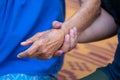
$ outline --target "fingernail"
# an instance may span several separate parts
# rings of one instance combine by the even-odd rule
[[[63,50],[60,50],[60,53],[63,53]]]
[[[21,45],[28,43],[25,41],[20,43],[22,44]]]
[[[63,52],[64,51],[60,50],[56,52],[56,56],[60,56]]]
[[[21,58],[21,57],[18,53],[17,58]]]
[[[25,41],[21,42],[21,45],[27,44],[33,42],[31,41]]]
[[[64,52],[62,50],[59,50],[58,54],[59,56]]]
[[[56,28],[60,28],[61,26],[61,24],[59,23],[55,25],[58,27]]]
[[[74,37],[74,32],[72,28],[70,31],[70,36],[73,37]]]
[[[73,30],[76,36],[77,33],[77,30],[75,26],[73,29]]]
[[[73,30],[76,30],[76,27],[73,27]]]
[[[69,34],[68,34],[65,36],[65,40],[67,40],[67,42],[70,38]]]

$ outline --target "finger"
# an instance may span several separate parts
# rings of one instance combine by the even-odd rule
[[[24,41],[20,43],[22,46],[26,46],[32,44],[34,42],[30,40],[28,41]]]
[[[38,48],[39,47],[35,44],[34,43],[31,47],[26,50],[22,52],[17,55],[18,58],[29,57],[30,58],[35,57],[35,53],[37,52]]]
[[[75,27],[71,29],[70,34],[71,45],[71,49],[72,49],[76,46],[77,42],[77,29]]]
[[[62,48],[60,49],[64,51],[62,52],[68,52],[70,47],[70,35],[68,33],[65,37],[65,38]]]
[[[61,28],[62,24],[62,23],[58,21],[54,21],[52,24],[52,28],[57,29]]]
[[[49,59],[49,58],[41,56],[37,56],[35,57],[39,60],[45,60]]]
[[[77,35],[77,31],[76,27],[73,27],[74,36],[76,37]]]
[[[43,53],[41,55],[39,52],[36,54],[40,54],[36,56],[37,59],[44,60],[49,59],[53,56],[49,55],[47,55]]]
[[[73,33],[75,33],[73,28],[71,29],[70,30],[70,34],[69,32],[70,36],[71,39],[71,37],[74,38],[75,36],[75,34]]]
[[[27,46],[31,44],[35,41],[38,40],[43,33],[44,32],[41,32],[37,33],[32,37],[28,39],[25,41],[21,42],[22,47],[23,46]]]
[[[76,44],[77,42],[78,35],[77,30],[75,26],[73,29],[73,31],[75,38]]]
[[[59,50],[53,55],[57,57],[63,54],[63,50]]]
[[[70,49],[72,49],[74,47],[75,43],[75,37],[74,30],[72,29],[70,29],[70,41],[71,39],[70,44]]]

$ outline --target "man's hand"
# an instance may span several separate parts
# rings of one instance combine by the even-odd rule
[[[34,36],[27,40],[21,43],[22,46],[26,46],[30,44],[32,44],[31,47],[24,51],[20,53],[19,53],[17,57],[20,58],[27,57],[31,58],[35,57],[39,59],[47,59],[51,58],[56,51],[60,48],[63,43],[64,37],[64,33],[63,31],[59,29],[60,30],[56,29],[52,29],[44,32],[40,32],[34,35]]]
[[[74,28],[70,29],[69,34],[65,35],[65,37],[64,42],[62,46],[59,50],[55,52],[54,56],[60,56],[60,55],[69,51],[76,47],[77,41],[77,31],[75,26]],[[53,28],[56,29],[60,29],[62,27],[62,23],[57,21],[54,21],[53,24]]]

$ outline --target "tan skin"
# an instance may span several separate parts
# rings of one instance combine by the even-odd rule
[[[100,0],[79,0],[81,3],[82,1],[80,9],[69,19],[63,23],[61,29],[57,30],[59,29],[52,29],[47,31],[41,32],[39,32],[29,39],[21,43],[22,46],[27,46],[31,44],[32,44],[31,47],[26,50],[22,52],[17,55],[18,58],[28,57],[31,58],[36,57],[38,59],[50,59],[58,49],[62,46],[64,39],[65,35],[69,33],[69,30],[75,26],[77,31],[79,32],[78,34],[87,28],[96,18],[99,15],[100,11]]]
[[[115,24],[115,22],[112,16],[108,14],[105,10],[102,9],[100,16],[87,28],[79,35],[80,36],[76,35],[77,31],[74,29],[76,28],[72,28],[70,31],[69,35],[65,35],[70,37],[65,38],[64,43],[60,50],[58,50],[55,54],[55,56],[60,56],[60,55],[64,53],[62,52],[67,52],[74,48],[77,43],[76,42],[82,43],[86,43],[96,41],[105,39],[113,36],[116,35],[117,31],[117,24]],[[53,23],[58,25],[60,26],[55,26],[53,27],[58,29],[61,28],[62,23],[61,23],[57,21]]]

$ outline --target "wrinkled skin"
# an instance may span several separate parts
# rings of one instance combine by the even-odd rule
[[[54,29],[49,30],[44,32],[40,32],[36,34],[32,37],[21,44],[21,45],[26,46],[30,44],[32,44],[31,47],[24,51],[19,54],[18,55],[19,58],[27,57],[31,58],[36,57],[38,59],[50,59],[58,49],[62,46],[64,39],[64,33],[63,31],[59,29],[60,30]]]

